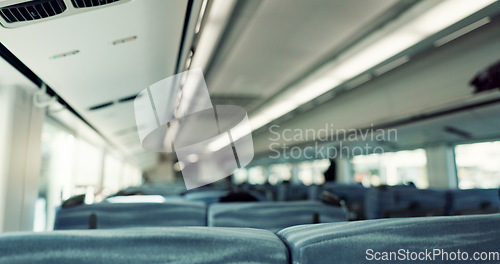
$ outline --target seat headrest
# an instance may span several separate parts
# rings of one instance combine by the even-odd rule
[[[267,263],[288,264],[288,252],[286,247],[276,235],[265,230],[203,227],[185,227],[181,228],[151,228],[129,229],[60,231],[41,233],[9,233],[0,236],[0,263],[47,263],[56,264],[79,263],[100,263],[104,264],[125,263]]]

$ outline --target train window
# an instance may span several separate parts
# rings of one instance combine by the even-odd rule
[[[292,172],[292,165],[288,163],[284,163],[282,164],[277,164],[271,165],[269,169],[270,175],[269,174],[268,180],[271,185],[275,185],[284,181],[289,181],[291,180]]]
[[[140,170],[138,169],[134,166],[128,163],[126,163],[125,165],[124,163],[123,173],[122,188],[124,188],[132,186],[137,186],[141,184],[142,182],[142,176]]]
[[[102,162],[102,157],[103,151],[97,147],[79,138],[77,146],[75,170],[75,174],[76,178],[75,183],[77,189],[76,192],[79,193],[84,193],[89,192],[94,193],[100,185],[101,178]]]
[[[73,172],[74,156],[70,154],[73,153],[76,142],[75,137],[63,128],[48,119],[44,122],[42,133],[42,152],[41,167],[39,183],[39,197],[37,202],[37,206],[35,214],[35,231],[40,231],[45,230],[45,227],[51,227],[56,206],[60,205],[62,201],[70,197],[74,194]],[[39,208],[44,206],[45,210]]]
[[[314,161],[309,161],[300,163],[298,167],[298,176],[301,182],[305,185],[309,185],[314,184],[318,185],[324,183],[325,179],[324,178],[323,172],[327,170],[330,164],[329,160],[316,160]]]
[[[265,183],[267,179],[265,171],[265,168],[261,166],[255,166],[257,167],[253,167],[248,170],[248,183],[253,184],[263,184]]]
[[[121,176],[120,178],[121,170],[121,162],[114,154],[107,153],[104,162],[103,189],[102,191],[103,195],[110,195],[119,191],[121,183],[120,182]]]
[[[456,163],[457,169],[458,185],[460,189],[483,188],[496,188],[500,187],[500,163],[498,162],[500,159],[500,141],[495,142],[490,142],[461,145],[456,145],[455,150]]]
[[[237,171],[232,175],[232,180],[234,184],[241,184],[247,181],[248,176],[248,172],[247,169],[241,169]]]
[[[366,186],[377,186],[382,184],[391,185],[407,184],[412,183],[419,188],[428,188],[427,168],[426,155],[425,150],[421,149],[395,152],[389,153],[375,154],[359,156],[355,156],[352,160],[355,181],[363,183]]]

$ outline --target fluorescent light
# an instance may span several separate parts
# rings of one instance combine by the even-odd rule
[[[200,39],[195,53],[191,63],[193,69],[198,67],[205,69],[210,59],[221,34],[229,18],[235,2],[234,0],[215,0],[212,4],[203,30],[201,33]]]
[[[213,141],[209,143],[208,148],[209,151],[214,152],[215,152],[221,149],[226,146],[230,145],[231,143],[229,136],[227,132],[223,132],[223,133],[216,137]],[[233,141],[237,140],[238,139],[233,139]]]
[[[412,19],[413,14],[409,12],[409,14],[376,32],[370,38],[351,48],[330,64],[331,68],[327,71],[323,68],[312,74],[317,80],[305,82],[276,98],[272,101],[277,103],[269,105],[250,118],[252,130],[256,130],[277,118],[293,110],[299,106],[321,95],[343,83],[367,71],[411,47],[428,37],[450,26],[497,1],[495,0],[446,0],[432,7],[422,14]],[[388,71],[408,61],[409,57],[402,57],[378,69],[379,73],[384,70]],[[434,3],[430,0],[422,3],[417,9]],[[409,15],[411,20],[402,26],[398,26],[408,20]],[[383,34],[382,38],[375,38]],[[399,28],[394,29],[395,25]]]
[[[192,61],[192,57],[190,56],[189,56],[186,61],[186,69],[189,69]]]
[[[271,105],[265,108],[250,118],[250,122],[252,131],[257,129],[277,118],[286,114],[295,109],[298,105],[292,102],[288,101],[283,101],[283,102],[276,104]]]
[[[237,140],[242,138],[250,134],[250,130],[248,121],[246,120],[249,120],[245,118],[242,122],[229,130],[230,133],[233,140],[233,141],[237,141]]]
[[[336,87],[341,83],[341,81],[332,77],[326,77],[317,80],[307,85],[299,91],[294,94],[290,100],[296,104],[296,105],[300,105],[310,101],[315,98]]]
[[[337,68],[333,70],[331,74],[344,81],[352,78],[372,68],[399,53],[416,44],[423,39],[422,35],[404,31],[400,29],[375,43],[369,47],[353,56],[344,62],[340,64]]]
[[[201,28],[201,24],[205,13],[208,1],[209,0],[203,0],[202,5],[197,22],[196,26],[195,27],[195,34],[198,34]]]
[[[234,142],[250,134],[250,129],[248,126],[248,122],[246,118],[244,120],[234,127],[229,130],[231,137],[232,141]],[[212,152],[215,152],[221,149],[226,146],[230,145],[231,141],[228,133],[224,132],[211,142],[210,142],[208,146],[208,150]]]
[[[416,31],[426,34],[426,36],[436,33],[444,29],[478,11],[497,1],[495,0],[448,0],[439,4],[418,18],[412,23]]]
[[[439,47],[460,37],[482,26],[487,24],[491,21],[490,17],[486,17],[482,19],[473,23],[446,36],[434,42],[435,47]]]
[[[350,90],[351,89],[355,88],[371,80],[372,79],[372,75],[369,73],[362,75],[349,82],[345,84],[346,89]]]
[[[384,65],[376,69],[374,72],[375,75],[379,76],[392,70],[406,63],[410,60],[410,57],[406,55]]]

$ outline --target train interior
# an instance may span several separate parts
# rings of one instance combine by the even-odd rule
[[[0,263],[366,263],[374,261],[500,263],[500,2],[493,0],[48,0],[0,0]]]

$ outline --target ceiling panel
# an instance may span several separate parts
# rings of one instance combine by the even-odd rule
[[[147,1],[133,1],[119,5],[99,8],[86,12],[12,29],[0,28],[0,41],[16,56],[52,88],[79,113],[110,140],[124,150],[128,148],[115,133],[135,126],[135,117],[132,101],[93,111],[88,111],[89,107],[135,95],[156,82],[174,74],[177,61],[186,11],[187,0],[149,0]],[[79,49],[79,54],[56,59],[52,56]],[[136,40],[113,46],[112,41],[137,36]]]
[[[323,129],[326,124],[334,124],[336,128],[347,129],[368,127],[372,124],[377,125],[419,116],[424,113],[462,104],[477,97],[485,99],[483,95],[472,96],[473,89],[469,84],[469,80],[480,71],[497,61],[498,57],[491,54],[500,54],[500,35],[496,34],[500,22],[494,21],[452,42],[438,48],[431,49],[424,54],[414,57],[407,63],[383,75],[335,97],[331,100],[302,113],[296,113],[292,120],[281,122],[279,131],[286,129]],[[447,123],[441,123],[441,128],[435,131],[429,131],[423,129],[411,139],[400,139],[398,144],[414,142],[424,143],[436,138],[442,133],[442,127]],[[263,152],[268,151],[273,135],[266,131],[254,137],[254,141],[256,152]],[[474,117],[468,117],[474,124],[470,126],[461,126],[466,120],[464,115],[464,120],[457,119],[455,122],[466,131],[474,127],[479,129],[469,132],[478,137],[486,136],[480,131],[492,125],[483,125],[477,122]],[[484,113],[477,113],[490,121],[495,122],[495,113],[489,116]],[[499,94],[489,94],[494,97]],[[496,125],[493,132],[497,130]]]
[[[273,0],[263,1],[234,46],[225,59],[223,65],[213,72],[210,79],[209,88],[212,93],[221,94],[235,94],[268,97],[280,90],[289,82],[302,75],[311,67],[355,34],[395,4],[396,0],[384,0],[362,1],[343,0],[335,1],[328,0],[308,1]]]

